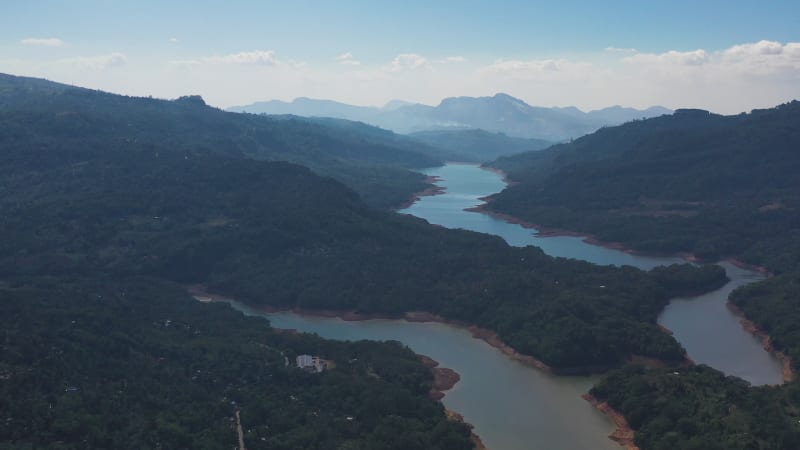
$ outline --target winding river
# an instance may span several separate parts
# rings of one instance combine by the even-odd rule
[[[569,450],[582,449],[611,450],[621,448],[607,437],[614,429],[614,424],[580,397],[597,379],[593,377],[552,376],[516,362],[481,340],[473,338],[466,330],[438,323],[416,323],[394,320],[374,320],[349,322],[334,318],[306,317],[291,313],[264,313],[234,302],[234,307],[250,315],[265,316],[276,327],[316,333],[327,338],[348,340],[365,339],[401,341],[416,352],[429,356],[459,373],[462,380],[442,399],[445,406],[463,415],[490,450]],[[603,265],[631,265],[644,269],[684,261],[680,259],[640,256],[589,244],[577,236],[540,237],[532,230],[485,215],[463,210],[483,203],[479,198],[501,191],[506,185],[500,175],[471,164],[448,164],[424,172],[439,179],[438,185],[445,189],[444,194],[422,198],[401,212],[414,215],[445,227],[466,229],[498,235],[514,246],[537,245],[550,255],[581,259]],[[743,330],[737,319],[725,306],[728,294],[736,287],[761,279],[763,275],[722,263],[732,281],[718,290],[698,297],[673,300],[660,317],[658,322],[671,330],[695,362],[708,364],[728,374],[740,376],[754,384],[776,384],[781,382],[781,367],[779,362],[765,351],[758,340]]]

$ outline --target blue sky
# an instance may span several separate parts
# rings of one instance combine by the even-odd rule
[[[451,95],[488,95],[501,90],[540,105],[576,105],[585,109],[620,104],[643,107],[656,102],[670,107],[689,106],[731,112],[772,105],[799,96],[800,46],[800,1],[737,2],[733,1],[557,1],[353,1],[122,1],[104,0],[44,1],[26,0],[0,5],[0,71],[48,78],[123,93],[172,97],[193,91],[220,106],[273,98],[290,99],[297,96],[323,97],[360,104],[379,104],[396,97],[433,104]]]

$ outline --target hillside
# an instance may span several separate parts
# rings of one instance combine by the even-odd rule
[[[761,449],[779,450],[800,448],[800,432],[797,428],[798,420],[798,383],[781,387],[763,386],[755,388],[735,377],[729,377],[709,367],[701,365],[691,367],[648,370],[632,366],[611,373],[590,391],[593,396],[623,414],[634,431],[635,444],[642,450],[664,450],[675,449],[698,450],[738,450]]]
[[[439,160],[415,151],[413,143],[405,142],[399,147],[393,138],[374,134],[368,140],[358,133],[294,118],[276,118],[230,113],[206,106],[200,97],[185,97],[172,101],[120,96],[34,79],[0,74],[0,118],[5,133],[0,137],[2,145],[7,148],[21,144],[42,152],[58,147],[61,152],[59,158],[72,163],[81,163],[86,159],[87,147],[108,146],[121,150],[149,152],[162,155],[168,152],[187,156],[212,153],[229,158],[290,161],[310,167],[318,173],[336,178],[353,188],[371,205],[386,208],[402,203],[415,192],[425,189],[424,177],[406,169],[428,167],[440,164]]]
[[[459,130],[480,129],[493,133],[502,133],[512,137],[537,139],[551,141],[563,141],[590,133],[603,126],[620,124],[631,120],[668,114],[670,110],[660,107],[654,107],[642,110],[617,106],[588,112],[584,112],[576,108],[552,108],[532,106],[507,94],[497,94],[491,97],[460,97],[446,98],[437,106],[417,104],[392,104],[382,108],[361,107],[323,100],[300,98],[291,102],[271,101],[229,108],[230,111],[264,114],[291,114],[303,116],[326,116],[364,122],[401,133],[409,133],[434,130]]]
[[[731,257],[765,267],[778,276],[734,290],[729,300],[750,320],[746,326],[769,337],[770,347],[788,356],[795,374],[800,360],[800,336],[797,331],[800,291],[800,177],[800,102],[795,101],[777,107],[734,116],[720,116],[697,110],[679,110],[673,115],[606,128],[571,143],[497,160],[490,165],[504,169],[517,184],[491,199],[490,207],[548,227],[582,231],[608,242],[617,242],[644,252],[688,252],[707,259]],[[621,413],[635,432],[635,443],[642,449],[771,449],[798,448],[800,435],[796,429],[800,400],[797,380],[780,387],[754,387],[703,366],[686,369],[643,370],[631,367],[612,373],[591,390],[593,395]]]
[[[368,143],[381,144],[389,144],[396,148],[418,153],[437,160],[465,162],[488,162],[501,156],[548,148],[552,143],[538,139],[516,138],[500,133],[491,133],[480,129],[450,130],[435,130],[418,132],[405,135],[375,127],[359,122],[327,117],[308,117],[302,118],[297,116],[275,115],[271,118],[306,121],[335,129],[340,133]]]
[[[800,240],[800,179],[796,175],[800,169],[800,102],[792,102],[775,108],[734,116],[720,116],[697,110],[681,110],[672,115],[606,128],[568,144],[497,160],[490,165],[507,171],[510,178],[520,183],[493,197],[491,208],[546,226],[590,233],[603,241],[618,242],[645,252],[687,252],[709,259],[733,256],[778,272],[799,269]]]
[[[419,142],[446,150],[452,154],[451,158],[444,158],[451,161],[470,162],[487,162],[500,157],[531,151],[543,149],[550,146],[551,142],[538,139],[530,139],[510,137],[501,133],[491,133],[483,130],[474,129],[470,130],[437,130],[417,132],[408,136]],[[447,153],[439,155],[446,157]]]
[[[171,146],[131,145],[117,141],[118,129],[127,129],[128,117],[120,98],[97,93],[97,110],[109,110],[106,100],[118,106],[121,124],[106,114],[106,130],[95,131],[91,126],[60,128],[51,120],[31,120],[39,114],[21,110],[0,112],[0,120],[8,131],[0,171],[3,242],[0,253],[0,273],[10,277],[144,274],[183,283],[207,282],[211,288],[254,304],[390,314],[421,310],[489,328],[521,352],[534,355],[560,369],[616,366],[633,353],[673,360],[682,359],[683,349],[655,325],[656,316],[672,295],[715,287],[724,281],[724,273],[714,266],[700,270],[685,266],[659,269],[649,274],[630,268],[598,267],[582,262],[550,258],[535,248],[510,248],[501,239],[475,233],[430,227],[425,221],[368,208],[353,191],[339,183],[292,164],[233,158],[215,147],[185,152],[198,136],[169,126]],[[163,118],[159,113],[139,114],[140,124]],[[66,139],[43,138],[58,129]],[[279,134],[284,120],[269,121]],[[132,112],[144,100],[133,100]],[[242,154],[254,151],[242,145]]]
[[[412,352],[396,343],[327,341],[313,336],[277,333],[261,318],[246,318],[225,304],[201,304],[188,296],[182,287],[147,277],[25,278],[10,280],[5,276],[0,288],[0,312],[3,318],[4,337],[0,350],[0,406],[5,417],[0,424],[0,448],[75,448],[94,449],[127,448],[202,449],[236,448],[237,434],[233,420],[238,412],[247,449],[366,449],[472,450],[467,426],[447,420],[441,404],[427,397],[433,377]],[[312,375],[294,365],[296,354],[315,354],[334,362],[336,368]]]

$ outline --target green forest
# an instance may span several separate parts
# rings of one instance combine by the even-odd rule
[[[77,139],[57,140],[62,128],[53,129],[51,119],[34,122],[17,110],[0,111],[0,122],[20,131],[7,135],[0,174],[5,194],[0,200],[5,213],[0,221],[7,239],[1,244],[0,273],[12,275],[66,275],[96,272],[119,274],[141,273],[183,283],[207,283],[211,289],[254,304],[390,314],[421,310],[495,330],[506,343],[559,369],[585,371],[617,366],[633,354],[675,361],[683,359],[683,348],[654,324],[658,313],[673,295],[716,288],[727,280],[719,267],[676,266],[645,273],[630,267],[601,267],[582,262],[548,257],[536,248],[511,248],[498,237],[432,227],[421,220],[371,208],[346,186],[296,165],[229,156],[225,151],[204,151],[208,143],[199,142],[195,152],[171,144],[181,140],[175,133],[166,144],[142,132],[133,139],[146,145],[111,146],[101,134],[91,146]],[[126,99],[133,114],[143,102],[147,108],[157,110],[150,99]],[[249,121],[272,119],[220,112]],[[90,97],[101,95],[121,103],[119,96],[89,92]],[[48,114],[62,116],[57,108]],[[48,147],[31,142],[50,142]]]
[[[238,439],[234,426],[235,411],[239,411],[247,449],[437,449],[473,449],[468,426],[447,420],[441,404],[427,397],[433,377],[412,352],[395,342],[336,342],[309,336],[274,332],[262,318],[247,318],[225,304],[201,304],[190,297],[181,286],[146,277],[22,277],[0,284],[0,310],[4,323],[0,355],[0,449],[143,448],[184,449],[235,448]],[[316,375],[294,367],[294,356],[307,352],[333,361],[336,367]]]
[[[79,165],[93,158],[97,151],[115,151],[133,154],[144,150],[155,156],[167,152],[186,156],[198,154],[223,156],[228,158],[287,161],[309,167],[318,174],[334,177],[354,189],[369,206],[388,208],[407,200],[413,193],[426,189],[425,176],[407,169],[441,165],[440,160],[424,155],[422,144],[401,140],[392,133],[364,125],[355,131],[291,116],[260,116],[248,114],[232,114],[206,105],[200,96],[186,96],[173,101],[122,96],[30,78],[0,74],[0,110],[3,114],[0,144],[13,155],[18,151],[38,153],[40,159],[33,164],[56,165]]]
[[[588,373],[621,367],[634,355],[677,364],[685,362],[685,350],[655,322],[670,297],[716,289],[728,280],[720,266],[673,265],[644,272],[632,267],[609,267],[548,256],[536,247],[510,248],[500,237],[430,226],[426,221],[386,211],[424,185],[422,177],[407,169],[437,164],[402,139],[318,121],[226,113],[206,106],[199,97],[186,97],[173,101],[120,96],[6,75],[0,79],[0,230],[0,305],[7,326],[0,354],[0,407],[11,418],[0,426],[0,448],[115,448],[123,441],[142,448],[215,448],[236,445],[232,419],[239,410],[248,448],[445,449],[473,448],[466,425],[446,421],[442,406],[427,397],[432,376],[410,351],[395,343],[336,343],[309,336],[274,333],[262,319],[246,318],[223,304],[200,304],[187,297],[185,285],[198,283],[249,304],[398,315],[419,310],[490,329],[518,351],[540,359],[560,373]],[[286,367],[284,359],[305,352],[335,360],[336,369],[315,376]],[[623,371],[624,376],[656,373]],[[749,415],[754,423],[766,417]]]
[[[795,101],[774,108],[733,116],[721,116],[698,110],[679,110],[674,115],[632,122],[616,127],[605,128],[591,135],[541,151],[499,159],[488,165],[505,170],[518,184],[493,197],[490,208],[548,227],[587,232],[606,242],[619,242],[635,249],[650,253],[688,252],[711,262],[726,257],[735,257],[777,273],[800,269],[800,177],[795,176],[800,170],[800,102]]]
[[[673,369],[648,369],[632,366],[610,373],[591,390],[591,394],[623,414],[635,432],[635,443],[640,449],[663,450],[740,450],[763,449],[800,449],[800,387],[796,382],[784,387],[751,387],[747,382],[735,377],[729,377],[707,366],[700,365]]]
[[[790,357],[795,374],[800,366],[800,264],[800,179],[796,175],[800,166],[800,102],[794,101],[777,107],[734,116],[721,116],[698,110],[679,110],[675,114],[604,129],[571,142],[540,151],[499,159],[489,165],[504,169],[517,184],[491,199],[490,208],[545,226],[587,232],[602,241],[613,242],[647,253],[687,252],[711,261],[729,257],[764,267],[777,276],[734,290],[729,300],[770,337],[772,346]],[[611,373],[591,393],[622,413],[635,431],[637,445],[643,449],[779,449],[800,448],[800,385],[797,380],[780,387],[751,387],[743,381],[702,366],[689,368],[653,370],[631,367]]]

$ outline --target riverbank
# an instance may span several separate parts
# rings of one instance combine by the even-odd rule
[[[611,419],[615,425],[617,429],[608,437],[623,446],[627,450],[639,450],[639,447],[634,444],[634,431],[630,426],[624,416],[605,402],[603,402],[588,393],[581,396],[594,407]]]
[[[289,312],[304,316],[331,318],[336,318],[346,321],[389,320],[402,320],[410,322],[434,322],[468,330],[474,338],[482,340],[491,346],[499,350],[508,357],[525,365],[550,373],[562,373],[561,371],[556,371],[545,363],[531,356],[522,354],[501,340],[496,332],[461,321],[448,319],[434,314],[422,311],[412,311],[397,315],[381,314],[365,314],[352,311],[344,311],[297,308],[281,308],[264,305],[253,307],[265,313],[274,313]],[[232,302],[236,300],[222,295],[209,293],[203,285],[186,286],[188,292],[197,300],[203,302],[215,301]],[[580,367],[573,370],[566,369],[562,374],[581,372]]]
[[[795,376],[792,366],[791,358],[783,352],[776,349],[772,343],[771,337],[755,323],[746,317],[742,310],[728,300],[727,306],[730,311],[739,318],[740,323],[745,330],[758,338],[765,350],[776,357],[781,362],[783,381],[785,383],[791,382]]]
[[[550,373],[561,373],[545,363],[531,356],[520,353],[500,339],[496,332],[461,321],[449,319],[430,313],[422,311],[412,311],[397,315],[379,314],[365,314],[352,311],[339,311],[296,308],[277,308],[266,306],[261,306],[257,308],[264,312],[270,313],[291,312],[299,315],[332,318],[338,318],[345,321],[390,320],[403,320],[409,322],[419,322],[423,323],[430,322],[439,323],[467,330],[474,338],[482,340],[491,346],[499,350],[508,357],[525,365]],[[581,372],[580,367],[573,370],[566,369],[566,373]]]
[[[298,308],[290,310],[283,310],[267,307],[257,308],[265,312],[282,312],[289,311],[301,315],[331,318],[337,318],[347,321],[360,321],[376,319],[391,320],[405,320],[409,322],[436,322],[447,323],[431,313],[415,312],[407,313],[401,318],[384,315],[368,315],[351,312],[344,312],[324,310],[303,310]],[[419,359],[433,374],[433,382],[429,393],[429,397],[440,402],[445,397],[446,392],[454,388],[461,379],[460,375],[453,369],[440,367],[440,363],[432,358],[425,355],[418,354]],[[232,298],[224,295],[207,292],[207,286],[200,284],[186,286],[187,292],[197,300],[204,303],[216,302],[233,303],[237,301]],[[474,431],[474,426],[464,420],[461,414],[445,409],[448,419],[465,423],[471,430],[471,439],[477,450],[488,450],[480,438]],[[293,329],[275,328],[276,331],[293,334],[300,331]],[[458,324],[448,323],[448,325],[469,328]]]
[[[435,400],[440,400],[446,396],[445,392],[453,388],[460,380],[460,375],[452,369],[439,367],[439,362],[425,355],[418,355],[424,366],[430,369],[434,377],[433,384],[429,393],[430,397]]]
[[[434,196],[442,194],[446,191],[443,187],[436,185],[436,183],[442,180],[436,176],[427,176],[425,183],[430,185],[430,187],[422,191],[415,193],[406,201],[391,210],[397,211],[408,208],[418,201],[423,197]]]
[[[458,320],[447,319],[424,311],[411,311],[401,314],[365,314],[352,311],[338,311],[318,309],[292,308],[277,308],[269,306],[259,306],[258,309],[267,313],[274,313],[289,312],[303,316],[335,318],[350,322],[354,322],[366,320],[404,320],[408,322],[435,322],[469,331],[473,338],[482,340],[491,346],[499,350],[509,358],[548,373],[560,373],[542,361],[530,356],[520,353],[500,339],[496,332]],[[575,372],[570,370],[569,373]]]
[[[471,429],[475,428],[471,424],[465,421],[463,416],[458,413],[448,409],[445,410],[447,418],[453,421],[464,423],[466,425]],[[471,440],[475,446],[475,450],[488,450],[484,443],[482,441],[480,437],[472,431],[471,434]]]
[[[503,213],[499,213],[486,209],[488,202],[466,210],[485,214],[498,219],[537,231],[537,236],[553,237],[562,236],[578,237],[588,244],[625,252],[637,256],[677,256],[691,263],[698,263],[707,262],[690,253],[678,253],[671,255],[658,255],[648,254],[631,249],[620,243],[601,242],[593,236],[582,233],[566,230],[554,229],[540,226]],[[794,379],[790,358],[785,354],[775,349],[767,333],[760,329],[739,310],[728,301],[728,306],[741,323],[744,330],[758,338],[761,342],[764,349],[780,361],[782,378],[785,383]],[[720,262],[726,262],[738,268],[763,274],[768,277],[773,275],[766,268],[745,262],[732,257],[720,259]],[[641,358],[633,357],[630,362],[637,362],[647,366],[656,367],[660,365],[658,361],[647,361]],[[683,293],[679,297],[693,297],[707,292],[697,292]],[[662,325],[658,325],[662,330],[671,335],[672,331]],[[687,355],[684,364],[695,364]],[[490,197],[482,199],[490,202]]]
[[[482,340],[511,359],[525,365],[553,375],[567,376],[603,373],[613,369],[619,366],[583,366],[560,368],[555,368],[532,356],[521,353],[503,341],[496,332],[463,321],[448,319],[425,311],[413,311],[396,315],[372,313],[368,314],[346,311],[298,308],[282,308],[265,305],[259,305],[254,308],[262,312],[270,314],[287,312],[308,317],[335,318],[345,321],[396,320],[424,323],[438,323],[466,330],[470,333],[473,338]],[[190,294],[199,301],[215,301],[232,302],[236,300],[221,295],[208,293],[202,285],[186,286]],[[630,354],[626,362],[651,367],[663,367],[670,364],[662,360]],[[683,361],[677,365],[681,366],[695,363],[686,355]],[[670,330],[659,326],[666,334],[671,334]]]
[[[503,170],[488,166],[482,165],[481,164],[480,168],[487,171],[494,173],[500,176],[503,182],[508,186],[513,186],[519,184],[519,182],[511,180],[508,176]]]
[[[703,259],[689,252],[657,253],[645,252],[631,248],[622,243],[602,241],[592,234],[588,233],[549,227],[532,223],[511,215],[490,210],[488,207],[492,200],[492,196],[479,198],[485,202],[480,205],[465,209],[465,211],[484,214],[511,224],[515,224],[527,229],[536,230],[535,237],[573,237],[582,238],[584,243],[637,256],[648,257],[677,257],[694,264],[709,264],[715,262]],[[769,276],[773,275],[764,267],[748,263],[733,257],[728,257],[719,259],[719,262],[729,262],[736,267],[761,273]]]
[[[518,217],[488,209],[488,207],[492,200],[492,196],[488,196],[479,198],[485,203],[465,209],[465,211],[483,214],[508,223],[515,224],[527,229],[532,229],[536,231],[535,237],[573,237],[582,238],[583,242],[592,245],[622,252],[637,256],[667,257],[672,256],[677,256],[690,262],[697,263],[702,260],[689,253],[661,254],[646,253],[630,248],[623,244],[618,242],[607,242],[599,240],[594,236],[587,233],[561,229],[548,227],[523,220]]]
[[[688,262],[697,264],[708,263],[714,263],[715,261],[703,259],[689,252],[659,253],[644,252],[630,247],[622,243],[602,241],[590,233],[549,227],[523,220],[518,217],[488,209],[495,194],[479,198],[485,203],[464,210],[479,213],[510,223],[519,225],[525,228],[536,230],[536,237],[575,237],[582,238],[585,243],[638,256],[649,257],[678,257]],[[742,261],[734,257],[729,257],[720,258],[720,261],[730,262],[734,266],[747,270],[755,271],[770,276],[774,275],[764,267]],[[480,166],[481,169],[498,174],[507,185],[511,186],[519,183],[510,180],[505,172],[496,168],[485,166]]]

